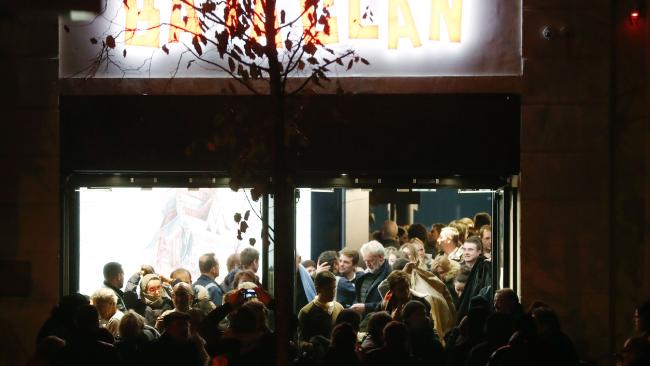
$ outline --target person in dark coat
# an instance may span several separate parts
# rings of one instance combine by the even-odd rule
[[[119,325],[119,331],[120,337],[115,345],[122,357],[125,366],[143,366],[147,365],[146,353],[152,342],[156,341],[160,336],[156,329],[145,325],[144,318],[133,310],[129,310],[122,318]]]
[[[494,313],[488,317],[485,327],[486,333],[486,340],[472,348],[469,354],[466,362],[466,366],[483,366],[487,364],[492,353],[501,347],[505,346],[512,335],[514,330],[514,325],[513,318],[507,314],[503,313]]]
[[[545,364],[551,364],[561,366],[574,366],[578,365],[579,360],[573,343],[566,334],[562,332],[559,320],[555,312],[551,309],[547,307],[539,307],[532,312],[532,316],[534,320],[539,338],[542,359],[546,361]]]
[[[165,311],[174,309],[173,302],[164,288],[161,278],[156,274],[151,273],[144,276],[140,282],[141,296],[141,301],[145,304],[144,313],[145,323],[150,326],[154,326],[159,316],[161,316]]]
[[[38,344],[45,338],[49,336],[54,336],[64,340],[64,341],[70,338],[75,330],[74,321],[74,317],[78,309],[85,305],[91,304],[87,296],[77,293],[68,295],[62,297],[57,305],[53,308],[50,316],[41,327],[37,335],[36,343]]]
[[[479,296],[484,297],[491,305],[492,301],[492,262],[487,261],[482,254],[482,244],[480,240],[477,236],[472,236],[466,240],[463,246],[464,253],[463,254],[464,264],[471,269],[470,274],[458,302],[457,319],[462,320],[468,312],[472,298]]]
[[[125,302],[124,296],[125,296],[124,292],[121,290],[124,285],[124,272],[120,263],[114,262],[109,262],[103,267],[103,271],[104,281],[103,286],[113,291],[117,297],[117,310],[124,312],[127,310],[127,306]]]
[[[269,330],[266,321],[266,308],[260,301],[249,301],[230,314],[230,322],[229,327],[224,333],[218,343],[214,353],[213,364],[225,364],[229,366],[274,366],[276,359],[275,334]]]
[[[367,268],[367,272],[358,277],[356,281],[356,297],[357,303],[353,304],[350,308],[356,311],[364,317],[376,310],[382,300],[382,297],[378,290],[379,285],[388,275],[392,271],[385,257],[384,248],[378,241],[372,241],[363,245],[360,250],[362,256]]]
[[[175,365],[204,366],[201,356],[202,350],[199,349],[196,343],[190,340],[190,315],[182,312],[175,311],[168,314],[163,318],[165,331],[160,338],[149,347],[146,358],[148,365]]]
[[[409,341],[411,349],[411,353],[420,365],[428,364],[439,365],[444,362],[444,349],[439,336],[435,329],[431,319],[428,316],[429,312],[423,303],[415,300],[410,300],[404,307],[402,314],[403,320],[409,331]]]
[[[64,346],[55,357],[53,364],[57,366],[78,365],[83,365],[114,366],[121,365],[122,361],[118,351],[113,345],[102,340],[107,340],[99,325],[99,315],[95,307],[91,305],[82,305],[77,311],[74,318],[75,330]]]
[[[350,366],[359,366],[360,362],[357,356],[355,348],[356,344],[356,333],[350,324],[342,323],[334,327],[331,334],[331,343],[323,359],[319,364],[322,366],[337,366],[341,365]]]
[[[367,333],[360,346],[362,355],[365,360],[365,355],[372,350],[380,348],[384,346],[383,331],[384,328],[392,319],[389,313],[385,311],[379,311],[372,314],[368,322]]]
[[[415,365],[415,359],[410,355],[409,346],[409,337],[408,328],[402,322],[392,321],[385,326],[383,333],[385,345],[381,348],[370,351],[366,356],[363,365],[374,366]]]

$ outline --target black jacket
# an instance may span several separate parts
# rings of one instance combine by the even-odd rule
[[[371,273],[367,272],[359,276],[356,281],[356,299],[358,303],[364,303],[365,307],[365,314],[372,312],[374,312],[381,302],[382,298],[380,293],[377,289],[379,285],[388,275],[392,271],[387,259],[385,260],[383,265],[378,269],[378,274],[374,279],[370,287],[367,295],[365,299],[361,299],[361,289],[364,282],[372,278]]]
[[[457,314],[458,323],[460,322],[469,311],[471,299],[477,296],[483,296],[488,303],[488,304],[492,304],[493,299],[492,290],[492,262],[486,260],[484,256],[479,256],[471,271],[467,282],[460,298]]]

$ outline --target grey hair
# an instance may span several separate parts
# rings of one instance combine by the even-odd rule
[[[367,254],[365,253],[376,255],[383,257],[385,257],[385,250],[383,245],[379,242],[375,240],[369,242],[362,245],[360,249],[360,253],[363,255]]]
[[[101,306],[113,303],[116,304],[118,299],[116,295],[113,290],[106,288],[99,288],[91,297],[92,303],[96,306]]]

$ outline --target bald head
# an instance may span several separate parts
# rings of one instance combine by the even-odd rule
[[[186,312],[189,310],[192,303],[194,292],[191,285],[187,283],[183,282],[178,282],[173,288],[173,301],[176,311],[182,311]]]
[[[381,232],[381,239],[389,239],[396,240],[398,236],[398,227],[396,223],[396,222],[390,220],[386,220],[382,225],[380,232]]]

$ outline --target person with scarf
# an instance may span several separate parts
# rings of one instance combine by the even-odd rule
[[[142,277],[140,282],[141,296],[141,300],[144,304],[144,311],[145,323],[151,326],[155,326],[156,321],[163,312],[173,309],[174,306],[167,292],[163,287],[162,279],[157,274],[151,273]]]

